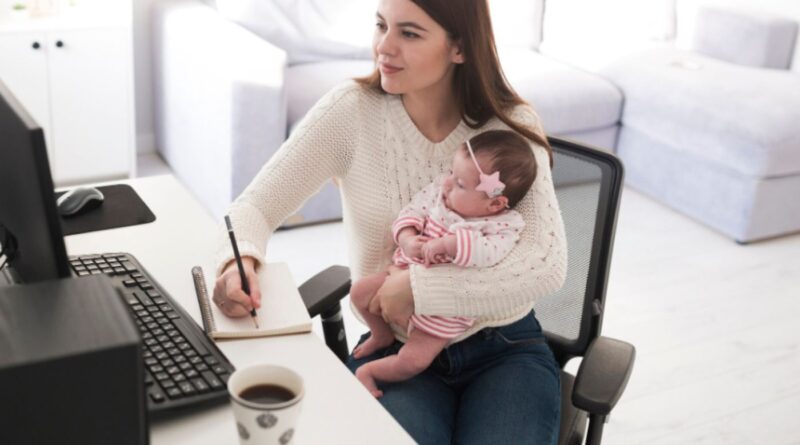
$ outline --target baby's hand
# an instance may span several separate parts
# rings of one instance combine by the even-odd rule
[[[422,250],[425,265],[438,264],[447,262],[447,247],[444,238],[438,238],[429,241],[422,246]]]
[[[415,235],[413,236],[406,236],[400,240],[400,245],[401,249],[406,256],[420,261],[424,260],[423,247],[429,242],[430,238],[423,235]]]

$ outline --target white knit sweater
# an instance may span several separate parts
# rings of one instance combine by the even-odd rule
[[[376,93],[349,80],[329,92],[312,108],[288,139],[231,207],[229,212],[236,229],[241,253],[263,261],[268,240],[273,230],[332,177],[338,178],[341,187],[344,225],[349,245],[351,274],[354,280],[382,270],[390,264],[395,247],[390,227],[400,210],[409,203],[414,194],[450,168],[454,151],[467,139],[488,129],[509,129],[495,118],[478,130],[471,129],[462,121],[444,141],[435,144],[421,134],[406,112],[400,96]],[[538,298],[550,294],[562,286],[566,273],[566,243],[563,224],[554,191],[547,153],[542,147],[532,145],[540,170],[530,192],[515,207],[525,221],[525,227],[516,246],[509,255],[494,267],[479,269],[447,265],[429,268],[412,265],[410,271],[416,313],[424,315],[476,317],[476,324],[454,341],[459,341],[485,327],[510,324],[528,314]],[[515,121],[540,129],[538,118],[529,106],[520,106],[511,113]],[[227,238],[220,233],[217,274],[233,257]],[[398,339],[405,340],[403,330],[394,329]]]

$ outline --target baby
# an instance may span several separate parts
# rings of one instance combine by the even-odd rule
[[[394,241],[398,246],[393,257],[394,266],[407,267],[411,263],[429,265],[450,262],[463,267],[490,267],[502,260],[514,247],[524,226],[522,216],[512,209],[525,195],[535,181],[537,165],[528,141],[513,131],[491,130],[480,134],[467,141],[454,155],[451,174],[439,178],[418,192],[401,212],[392,227]],[[357,369],[356,376],[375,397],[383,396],[375,381],[389,382],[406,380],[425,370],[452,339],[469,329],[474,322],[473,318],[415,315],[409,320],[407,341],[397,354],[366,363]],[[368,311],[369,302],[383,284],[388,273],[383,272],[359,279],[351,288],[351,299],[371,331],[371,336],[354,350],[354,358],[362,358],[394,343],[394,336],[389,325],[380,317]]]

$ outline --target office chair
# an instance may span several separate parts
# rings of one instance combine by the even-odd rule
[[[553,176],[556,192],[565,225],[568,249],[568,271],[564,286],[554,294],[541,298],[535,306],[536,315],[542,326],[549,344],[561,366],[562,407],[559,445],[581,444],[586,431],[586,444],[599,444],[606,419],[626,387],[634,363],[635,349],[631,344],[600,335],[605,304],[605,296],[623,176],[623,167],[619,160],[611,154],[558,138],[549,137],[555,158]],[[349,354],[339,300],[349,293],[350,281],[349,269],[342,266],[332,266],[304,283],[299,289],[311,316],[321,315],[326,344],[344,362]],[[576,377],[562,370],[571,358],[582,358]]]

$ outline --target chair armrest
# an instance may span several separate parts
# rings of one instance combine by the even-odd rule
[[[337,265],[329,267],[303,283],[299,288],[299,292],[307,308],[309,314],[312,318],[318,315],[326,316],[326,312],[333,308],[339,308],[338,302],[349,293],[351,281],[350,278],[350,270],[346,267]]]
[[[153,4],[153,74],[154,78],[157,144],[161,154],[179,178],[214,216],[220,218],[229,204],[245,187],[285,139],[287,113],[285,79],[287,57],[284,51],[237,24],[228,20],[207,4],[199,0],[169,0]]]
[[[606,337],[599,337],[593,341],[583,359],[576,376],[572,397],[572,402],[576,407],[591,413],[605,415],[610,413],[624,391],[631,373],[635,357],[635,349],[632,344]]]

